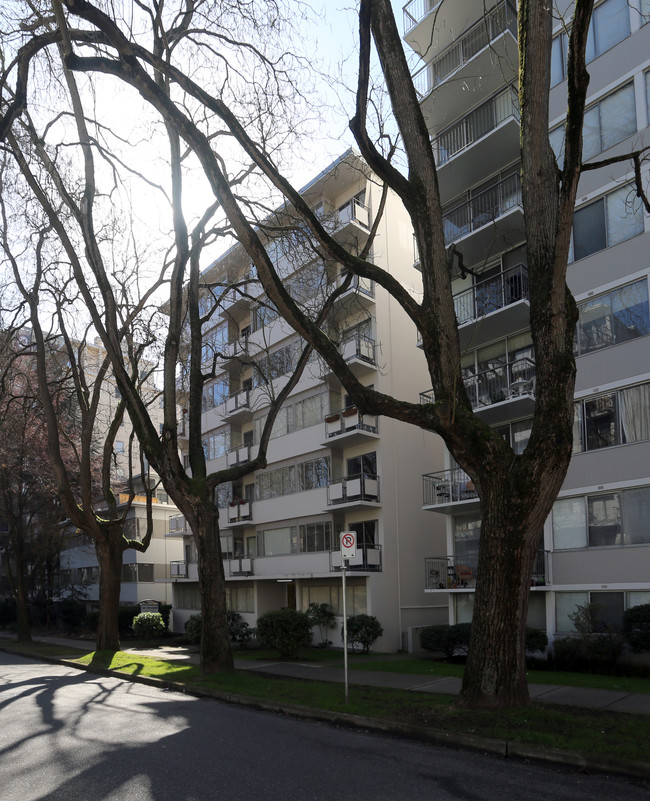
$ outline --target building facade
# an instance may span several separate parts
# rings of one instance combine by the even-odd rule
[[[220,523],[229,606],[252,625],[266,611],[289,606],[304,611],[311,602],[330,604],[341,624],[342,616],[339,532],[353,530],[357,533],[357,557],[351,561],[346,594],[348,614],[365,613],[378,617],[385,632],[377,647],[392,651],[404,647],[414,626],[447,621],[447,598],[425,594],[422,578],[423,559],[434,540],[444,545],[444,525],[422,509],[419,472],[442,456],[438,437],[399,422],[370,415],[352,404],[341,383],[315,354],[277,417],[268,449],[268,467],[219,489]],[[202,425],[208,469],[214,471],[254,459],[270,398],[295,367],[301,340],[266,301],[243,247],[235,246],[205,271],[203,280],[214,288],[205,308],[220,296],[204,332],[204,357],[208,366],[216,358],[216,376],[205,386]],[[416,345],[415,328],[395,301],[368,281],[359,277],[337,300],[326,322],[326,330],[363,384],[417,403],[425,360]],[[338,240],[357,253],[367,241],[381,190],[360,158],[349,150],[301,192]],[[340,265],[323,259],[287,232],[266,244],[285,282],[306,306],[323,297],[343,281]],[[391,194],[372,247],[371,258],[416,293],[421,292],[420,276],[412,269],[412,229],[400,201]],[[172,527],[185,533],[185,558],[173,566],[175,630],[200,607],[195,547],[181,517]],[[329,634],[333,642],[340,643],[339,631]]]
[[[531,588],[529,624],[560,636],[573,631],[570,617],[577,605],[592,602],[602,623],[620,625],[625,608],[650,602],[650,322],[648,311],[648,278],[650,271],[650,219],[633,191],[633,164],[625,161],[582,175],[574,220],[568,283],[578,302],[580,316],[576,334],[577,379],[575,393],[574,454],[563,486],[545,529]],[[508,1],[485,5],[477,0],[458,3],[412,0],[404,8],[405,40],[423,61],[413,77],[431,135],[438,167],[447,243],[456,245],[474,274],[455,281],[455,302],[463,352],[463,375],[476,413],[502,432],[517,453],[526,448],[535,401],[535,362],[545,355],[534,352],[530,332],[524,224],[520,184],[516,9]],[[587,51],[590,80],[584,127],[584,161],[606,159],[650,144],[650,3],[604,0],[595,4]],[[427,593],[449,597],[450,623],[471,620],[481,517],[475,486],[447,453],[446,468],[424,475],[424,506],[447,521],[447,551],[426,558]],[[559,3],[553,42],[550,140],[558,158],[562,159],[563,119],[567,105],[565,71],[570,4]]]

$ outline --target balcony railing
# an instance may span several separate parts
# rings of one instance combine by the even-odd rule
[[[370,364],[375,364],[375,340],[365,335],[357,334],[343,340],[340,350],[341,354],[346,361],[357,359],[368,362]]]
[[[478,560],[478,552],[470,552],[462,556],[442,556],[425,558],[425,590],[474,589],[476,585]],[[549,564],[550,552],[540,549],[536,556],[531,582],[531,586],[544,586],[549,583]]]
[[[534,395],[535,385],[535,365],[532,359],[526,357],[505,363],[500,363],[496,359],[491,367],[478,373],[467,376],[463,379],[471,405],[474,410],[526,395]],[[420,393],[420,402],[423,404],[435,402],[435,395],[432,389]]]
[[[457,321],[459,325],[478,319],[507,306],[529,297],[528,274],[526,266],[520,264],[478,282],[468,289],[454,295],[454,303]]]
[[[470,199],[444,214],[443,221],[446,245],[494,221],[504,214],[522,203],[520,179],[518,173],[513,173],[489,188],[475,195]]]
[[[379,501],[379,476],[365,473],[360,473],[347,476],[337,480],[331,481],[328,487],[328,505],[332,505],[357,501],[370,501],[375,502]]]
[[[229,449],[226,455],[227,466],[230,467],[250,461],[252,457],[251,450],[252,446],[249,444],[244,444]]]
[[[403,9],[404,21],[404,33],[406,34],[435,7],[443,0],[410,0]]]
[[[352,222],[360,225],[366,228],[370,227],[370,209],[355,198],[342,205],[337,211],[337,227],[342,227]]]
[[[367,278],[358,276],[354,276],[347,291],[355,291],[360,294],[370,298],[375,298],[375,282]],[[327,289],[328,293],[330,293],[341,285],[343,281],[343,275],[339,273],[332,281],[328,282]]]
[[[250,408],[250,389],[243,389],[229,396],[226,400],[226,409],[225,407],[226,414],[232,414],[238,411],[248,409]]]
[[[346,569],[353,571],[374,572],[378,572],[382,571],[382,549],[380,545],[370,544],[357,545],[355,557],[347,562]],[[341,569],[341,552],[338,547],[330,552],[330,571],[336,571]]]
[[[188,533],[191,531],[187,522],[183,515],[170,517],[168,522],[169,528],[169,533],[173,535],[182,535]]]
[[[495,129],[508,118],[513,117],[519,122],[519,108],[517,94],[513,87],[509,86],[475,109],[459,121],[432,140],[437,167],[445,164],[454,156]]]
[[[429,93],[490,44],[508,30],[517,37],[517,17],[515,9],[506,1],[496,5],[462,35],[454,41],[452,45],[413,75],[414,86],[420,99],[425,98]]]
[[[478,493],[470,477],[460,468],[448,470],[423,475],[423,506],[430,506],[439,505],[469,500],[478,498]]]
[[[371,433],[377,433],[377,415],[361,413],[355,405],[342,410],[328,414],[325,419],[326,436],[329,438],[354,431],[363,431]]]
[[[236,523],[250,521],[252,520],[252,503],[249,499],[233,500],[230,503],[227,510],[228,516],[228,523]]]
[[[183,561],[170,561],[170,576],[172,579],[177,578],[188,578],[188,567],[187,562]]]

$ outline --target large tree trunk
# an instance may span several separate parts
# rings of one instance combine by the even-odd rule
[[[119,631],[119,605],[121,584],[122,558],[124,542],[121,529],[113,528],[107,531],[102,531],[100,535],[95,541],[96,552],[99,564],[99,614],[96,646],[97,650],[120,650]]]
[[[225,577],[219,537],[218,508],[210,504],[204,504],[201,510],[206,516],[202,515],[194,532],[198,555],[198,573],[201,598],[202,624],[201,653],[201,668],[203,673],[224,672],[234,670],[226,612]]]
[[[31,630],[29,600],[26,585],[25,577],[22,564],[16,564],[15,588],[14,595],[17,606],[17,640],[24,643],[32,641],[31,634]]]

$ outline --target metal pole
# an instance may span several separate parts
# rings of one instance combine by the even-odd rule
[[[344,686],[345,704],[348,704],[348,659],[347,636],[347,620],[346,597],[346,573],[347,559],[342,558],[342,586],[343,600],[342,604],[343,610],[343,635],[344,657]]]

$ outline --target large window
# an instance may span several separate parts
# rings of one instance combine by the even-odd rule
[[[255,495],[257,500],[264,500],[293,493],[327,486],[330,469],[329,457],[318,457],[315,459],[307,460],[296,465],[290,465],[258,474],[255,479]]]
[[[202,410],[205,412],[223,403],[229,395],[228,383],[227,378],[222,378],[204,388],[202,399]]]
[[[650,440],[650,383],[645,383],[579,401],[575,405],[573,452],[584,452],[612,446]]]
[[[228,609],[237,612],[255,612],[254,597],[254,591],[252,586],[246,585],[226,587],[226,604]]]
[[[554,545],[555,550],[577,549],[590,547],[619,546],[645,544],[650,543],[650,486],[620,491],[558,500],[554,504],[552,518]]]
[[[596,633],[622,629],[624,610],[647,602],[648,593],[615,591],[593,591],[591,592],[560,592],[555,594],[556,616],[556,631],[560,633],[572,633],[576,631],[571,616],[577,611],[577,607],[588,604],[592,605],[592,632]]]
[[[271,438],[275,438],[322,423],[329,410],[329,395],[327,391],[284,405],[279,412],[272,429]],[[267,416],[255,418],[254,425],[255,436],[254,441],[258,442]]]
[[[202,441],[205,457],[207,461],[213,460],[225,455],[229,447],[229,431],[225,431],[213,432],[204,436]]]
[[[594,9],[589,29],[586,53],[586,62],[590,62],[610,49],[630,35],[630,20],[628,0],[605,0]],[[566,32],[562,32],[553,39],[551,58],[551,86],[556,85],[566,77],[566,70],[568,47],[568,36]]]
[[[331,607],[335,615],[343,614],[341,581],[333,583],[322,583],[308,584],[302,583],[301,590],[301,608],[306,610],[310,603],[326,603]],[[367,613],[367,598],[365,581],[357,583],[348,579],[346,590],[346,611],[348,616]]]
[[[579,318],[576,341],[576,355],[580,355],[624,342],[650,333],[650,317],[649,313],[647,279],[643,279],[588,300],[579,304]]]
[[[377,473],[377,464],[376,451],[358,456],[348,458],[346,465],[347,469],[346,474],[348,477],[357,476],[362,474],[366,476],[376,477]]]
[[[634,88],[633,81],[629,83],[602,99],[585,111],[583,126],[583,142],[582,159],[585,161],[606,150],[636,132],[637,125]],[[564,148],[564,123],[551,131],[549,137],[558,162],[562,160]]]
[[[641,205],[635,202],[635,191],[632,184],[626,184],[607,195],[575,211],[573,223],[573,259],[578,260],[606,248],[611,247],[643,232],[643,213]]]
[[[348,528],[352,531],[355,531],[357,535],[357,543],[358,547],[371,547],[377,545],[377,530],[378,520],[371,520],[369,521],[363,521],[349,524]]]
[[[261,556],[270,556],[300,553],[307,553],[322,552],[331,550],[332,544],[331,523],[327,521],[318,522],[265,530],[257,533],[257,554]]]

